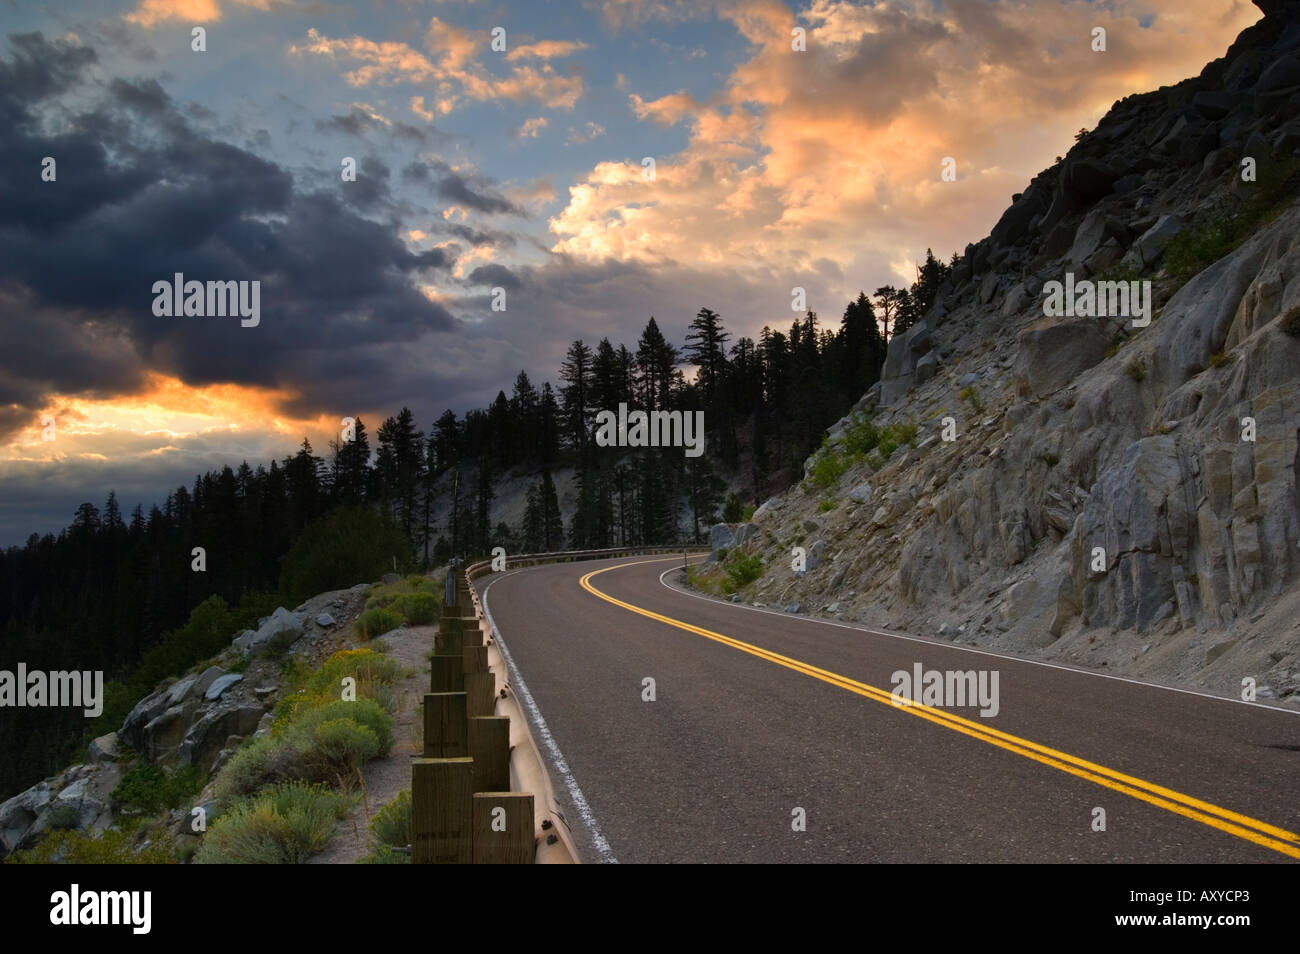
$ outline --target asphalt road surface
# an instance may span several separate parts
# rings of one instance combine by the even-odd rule
[[[1238,702],[851,626],[733,605],[679,590],[681,558],[632,558],[530,567],[482,578],[477,584],[511,663],[511,683],[529,710],[534,732],[584,862],[1061,862],[1262,863],[1300,861],[1300,714],[1290,709]],[[997,675],[997,715],[983,716],[979,705],[896,705],[894,672],[912,673],[928,670]]]

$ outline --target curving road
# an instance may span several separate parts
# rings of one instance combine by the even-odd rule
[[[531,567],[486,577],[476,582],[511,663],[511,684],[522,698],[584,862],[1289,862],[1300,858],[1300,712],[1227,700],[858,627],[733,605],[680,591],[680,558],[635,558]],[[982,716],[979,706],[894,706],[891,675],[921,669],[998,672],[997,715]],[[655,701],[644,701],[646,678],[654,679]]]

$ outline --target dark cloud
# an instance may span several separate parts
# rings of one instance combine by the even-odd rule
[[[0,354],[0,427],[29,422],[52,393],[108,398],[140,389],[144,369],[177,376],[190,385],[231,382],[293,390],[303,408],[355,403],[381,374],[385,351],[405,349],[426,335],[456,328],[455,317],[418,289],[455,265],[448,250],[410,251],[393,220],[377,221],[356,211],[386,205],[390,167],[378,157],[366,156],[358,181],[315,192],[299,192],[290,173],[265,158],[197,131],[156,80],[113,80],[103,89],[100,101],[55,136],[45,133],[35,111],[49,98],[74,88],[95,52],[30,34],[10,38],[10,56],[0,59],[0,115],[9,119],[5,148],[0,151],[0,315],[5,318],[7,344]],[[261,325],[242,329],[237,319],[161,318],[152,314],[153,284],[178,272],[197,280],[258,280],[261,284]],[[40,181],[41,159],[57,159],[57,181]]]
[[[498,286],[512,290],[521,287],[520,281],[513,272],[504,266],[497,264],[476,267],[469,275],[467,284],[471,285],[492,286]]]

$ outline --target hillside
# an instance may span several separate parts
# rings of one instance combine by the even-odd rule
[[[1300,3],[1256,1],[1266,14],[1196,78],[1119,101],[1059,162],[1030,181],[985,238],[967,248],[925,319],[890,341],[882,378],[831,431],[797,487],[765,503],[736,538],[764,559],[764,575],[737,591],[735,599],[1189,684],[1237,695],[1249,676],[1262,696],[1300,700],[1300,522],[1297,468],[1300,427]],[[1084,281],[1129,281],[1137,304],[1150,281],[1150,321],[1118,310],[1120,285],[1099,287],[1109,315],[1050,314],[1054,281],[1067,290]],[[715,530],[715,546],[734,542],[731,529]],[[804,573],[792,569],[797,547],[806,552]]]

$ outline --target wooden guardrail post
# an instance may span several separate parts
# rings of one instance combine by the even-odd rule
[[[495,674],[489,671],[465,673],[463,677],[465,684],[465,692],[467,699],[467,710],[469,718],[488,716],[494,714],[496,697]]]
[[[473,821],[472,758],[413,758],[412,763],[412,863],[420,864],[441,863],[473,863]]]
[[[464,680],[465,664],[463,654],[457,655],[440,652],[436,652],[430,659],[431,678],[430,685],[430,693],[448,693],[464,691]]]
[[[456,692],[430,693],[424,696],[424,758],[449,758],[468,757],[468,697],[466,691]]]
[[[487,647],[483,645],[465,645],[462,652],[463,666],[463,673],[480,672],[487,671],[488,667],[487,656]]]
[[[472,795],[473,837],[473,863],[478,864],[531,864],[535,859],[534,799],[532,793],[498,792],[479,792]]]
[[[473,784],[475,792],[497,792],[510,790],[510,773],[509,766],[510,746],[509,741],[510,719],[505,716],[480,716],[469,719],[469,754],[473,761]]]

